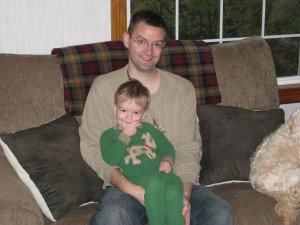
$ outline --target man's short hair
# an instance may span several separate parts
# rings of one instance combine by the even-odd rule
[[[165,37],[166,35],[166,31],[167,27],[165,22],[162,17],[158,14],[150,10],[142,10],[133,14],[133,15],[131,18],[130,23],[128,28],[128,32],[130,37],[135,29],[135,28],[138,23],[143,22],[150,26],[159,27],[165,30]]]

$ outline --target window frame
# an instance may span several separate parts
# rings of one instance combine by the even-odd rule
[[[122,40],[123,34],[126,30],[130,19],[130,11],[130,0],[111,0],[111,40]],[[300,102],[300,49],[299,51],[298,75],[286,77],[277,78],[278,83],[279,87],[279,93],[280,103],[283,104],[295,103]],[[217,42],[222,43],[226,41],[232,41],[241,40],[248,37],[228,38],[223,38],[223,0],[220,0],[220,37],[217,39],[205,39],[204,41],[208,43],[211,42]],[[296,37],[300,37],[300,34],[278,35],[265,35],[265,14],[266,0],[262,0],[263,7],[261,37],[265,39],[285,38]],[[179,36],[179,25],[178,20],[179,16],[179,0],[176,0],[175,5],[176,3],[176,18],[175,22],[176,32],[175,36],[177,40]]]

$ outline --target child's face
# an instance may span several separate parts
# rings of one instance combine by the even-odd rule
[[[143,120],[146,115],[146,113],[145,109],[138,105],[136,103],[134,100],[130,100],[117,104],[114,109],[115,113],[116,119],[119,125],[124,123],[127,124],[135,123],[140,122]]]

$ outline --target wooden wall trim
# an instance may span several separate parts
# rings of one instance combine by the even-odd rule
[[[280,85],[279,88],[279,96],[280,104],[284,104],[299,103],[300,101],[300,84],[292,84],[290,85]]]
[[[124,32],[126,31],[127,27],[127,15],[126,11],[127,7],[126,0],[111,0],[111,40],[122,40]]]

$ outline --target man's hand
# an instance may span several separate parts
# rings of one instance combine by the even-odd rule
[[[110,178],[110,182],[116,187],[125,193],[129,194],[136,198],[143,206],[144,204],[144,197],[145,191],[141,186],[137,185],[134,184],[127,180],[128,179],[124,176],[123,175],[119,169],[114,169],[112,173]]]
[[[182,215],[183,215],[185,219],[185,224],[183,225],[190,225],[191,215],[191,208],[190,199],[193,187],[193,184],[191,183],[185,183],[184,186],[183,204]]]
[[[185,225],[190,225],[191,213],[191,208],[189,200],[184,196],[183,199],[183,204],[182,215],[184,216],[185,220]]]

